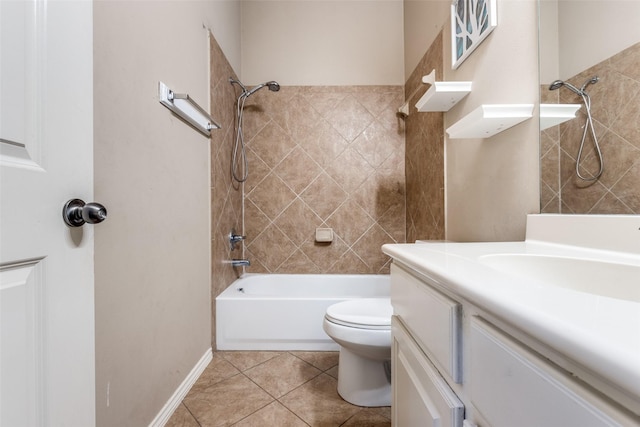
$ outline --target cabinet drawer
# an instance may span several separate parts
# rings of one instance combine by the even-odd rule
[[[391,264],[391,301],[394,309],[394,313],[400,317],[418,343],[432,360],[457,383],[462,383],[461,362],[461,304],[451,299],[397,265]]]
[[[638,418],[627,413],[573,379],[569,375],[479,317],[474,316],[471,321],[470,336],[471,358],[469,377],[471,402],[493,427],[512,427],[516,425],[520,427],[613,426],[640,426]]]
[[[392,352],[392,380],[393,384],[392,421],[393,426],[412,427],[462,427],[464,415],[464,405],[409,335],[395,315],[392,320],[393,347]]]

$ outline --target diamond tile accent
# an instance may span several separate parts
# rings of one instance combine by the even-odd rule
[[[386,128],[378,122],[374,122],[370,126],[366,128],[362,134],[358,136],[354,143],[355,148],[360,154],[371,166],[375,168],[381,165],[397,148],[399,144],[397,140],[402,140],[403,138],[393,131]]]
[[[327,225],[333,229],[349,246],[355,243],[375,222],[353,199],[349,199],[336,210],[327,221]]]
[[[301,96],[295,96],[286,102],[282,102],[275,106],[274,110],[268,112],[276,123],[295,141],[296,141],[311,132],[321,118],[320,114]],[[274,144],[276,141],[272,141]]]
[[[314,238],[315,234],[315,228],[324,226],[321,218],[304,202],[301,199],[297,198],[279,215],[275,222],[279,229],[294,243],[299,246],[306,241]]]
[[[317,179],[310,184],[300,196],[304,202],[308,204],[311,209],[318,214],[321,218],[325,218],[336,210],[347,197],[347,193],[343,191],[340,185],[326,173],[322,173]]]
[[[348,141],[352,141],[374,120],[374,116],[352,96],[348,95],[343,100],[339,102],[335,109],[330,111],[325,117],[328,122]]]
[[[374,272],[379,273],[389,259],[385,254],[383,254],[380,248],[384,243],[395,243],[392,237],[387,234],[380,226],[376,224],[372,227],[354,244],[353,249],[370,268]]]
[[[248,243],[248,247],[251,251],[269,271],[275,271],[290,255],[296,249],[296,245],[279,229],[274,225],[270,225],[252,242]]]
[[[356,189],[375,172],[375,168],[371,167],[358,151],[353,147],[349,147],[338,156],[335,161],[327,170],[330,175],[340,186],[347,194],[351,193]]]
[[[283,160],[275,169],[276,174],[298,195],[320,174],[321,170],[320,166],[300,147],[296,146]]]
[[[343,152],[349,144],[331,125],[324,120],[320,120],[317,124],[308,134],[298,140],[299,145],[321,166],[325,167],[331,164],[339,154]]]
[[[269,167],[273,168],[279,163],[295,148],[296,144],[284,130],[274,122],[270,121],[258,134],[247,143],[247,146],[251,148],[253,152],[259,156]],[[278,141],[274,145],[272,141]]]
[[[272,220],[274,219],[295,199],[296,195],[289,188],[275,173],[271,173],[247,196],[256,206]]]
[[[307,257],[324,272],[328,271],[332,266],[336,262],[341,259],[343,255],[349,248],[342,239],[334,235],[334,241],[330,244],[322,243],[318,243],[313,240],[307,240],[300,248]]]

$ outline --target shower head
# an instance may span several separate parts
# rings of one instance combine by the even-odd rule
[[[272,91],[276,92],[280,90],[280,86],[277,82],[273,81],[269,81],[258,85],[251,89],[252,90],[246,91],[245,97],[249,97],[250,96],[254,93],[266,86],[267,87],[268,87],[270,91]]]
[[[556,80],[549,86],[549,90],[556,90],[564,86],[566,87],[578,95],[583,95],[583,91],[577,88],[571,84],[567,82],[560,80]]]
[[[556,90],[563,86],[564,84],[564,82],[560,80],[557,80],[552,83],[551,84],[548,89],[551,90]]]
[[[557,80],[551,83],[548,89],[551,90],[556,90],[564,86],[566,87],[576,94],[581,96],[585,96],[586,94],[585,90],[588,85],[597,83],[599,80],[599,76],[594,76],[585,82],[580,89],[567,82],[561,80]]]
[[[274,81],[270,81],[266,83],[266,84],[271,92],[272,91],[276,92],[280,90],[280,86],[278,82]]]
[[[230,76],[229,81],[232,84],[236,84],[240,86],[242,90],[240,97],[248,98],[250,96],[254,93],[266,86],[271,91],[276,92],[280,90],[280,85],[275,81],[269,81],[258,85],[250,89],[249,89],[238,80],[231,77]]]

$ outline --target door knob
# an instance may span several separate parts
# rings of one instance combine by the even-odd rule
[[[63,211],[63,218],[66,224],[71,227],[79,227],[86,223],[93,224],[99,223],[105,220],[107,216],[107,211],[104,206],[96,202],[86,203],[79,199],[71,199],[64,204]]]

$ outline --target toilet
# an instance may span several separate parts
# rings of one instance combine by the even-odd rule
[[[333,305],[327,308],[323,323],[323,328],[327,335],[340,345],[338,383],[338,392],[343,399],[355,405],[368,407],[391,406],[391,319],[393,311],[389,298],[367,298],[344,301]]]

